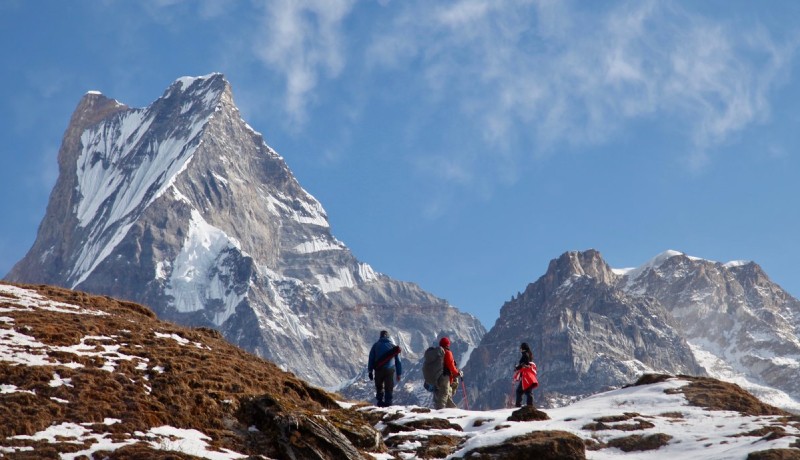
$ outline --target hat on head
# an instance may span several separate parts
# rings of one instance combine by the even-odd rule
[[[520,347],[522,350],[531,351],[530,346],[529,347],[528,343],[522,342],[524,343],[521,343]]]
[[[451,342],[450,341],[448,337],[442,337],[439,342],[439,345],[443,347],[449,347]]]
[[[381,331],[380,332],[380,338],[388,337],[389,335],[388,331],[384,330],[383,330]]]

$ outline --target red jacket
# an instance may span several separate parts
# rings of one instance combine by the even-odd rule
[[[445,348],[444,363],[444,373],[449,375],[450,383],[453,383],[454,378],[459,375],[459,370],[456,368],[454,358],[452,352],[447,348]]]
[[[539,385],[537,374],[537,367],[535,363],[531,362],[529,364],[517,369],[514,375],[514,381],[521,381],[523,391],[528,391],[528,389],[536,389]]]

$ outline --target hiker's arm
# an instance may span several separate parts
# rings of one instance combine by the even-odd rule
[[[374,345],[370,351],[370,352],[368,360],[368,371],[371,372],[374,370],[375,362],[375,349]]]

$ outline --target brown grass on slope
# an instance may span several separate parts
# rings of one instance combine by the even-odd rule
[[[735,384],[707,377],[702,377],[683,375],[679,375],[678,378],[690,381],[688,385],[672,391],[684,394],[691,405],[706,408],[710,410],[727,410],[739,412],[743,414],[755,416],[764,415],[778,415],[791,416],[791,414],[783,410],[765,403]],[[645,374],[633,385],[643,385],[661,382],[676,377],[666,374]]]
[[[57,452],[77,452],[90,447],[68,439],[52,444],[18,437],[40,432],[48,427],[69,422],[81,424],[111,440],[133,444],[110,454],[111,458],[160,458],[166,453],[156,454],[145,442],[147,438],[136,434],[164,425],[197,430],[210,437],[209,445],[249,455],[265,455],[272,458],[337,458],[342,447],[326,445],[329,440],[319,440],[319,430],[349,446],[346,456],[361,457],[355,447],[364,450],[385,450],[377,434],[358,412],[342,409],[330,394],[311,386],[287,372],[226,342],[218,332],[206,328],[189,329],[158,320],[150,310],[137,304],[48,286],[19,286],[37,292],[50,299],[106,314],[90,315],[19,307],[19,300],[5,293],[0,299],[0,333],[34,338],[34,343],[20,345],[12,358],[0,359],[0,384],[15,390],[0,394],[0,445],[19,458],[49,458]],[[22,365],[9,361],[29,355],[48,361],[47,365]],[[119,419],[118,423],[108,424],[106,419]],[[185,458],[171,451],[172,458]],[[33,446],[34,452],[21,450]]]

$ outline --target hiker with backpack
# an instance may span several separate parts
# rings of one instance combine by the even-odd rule
[[[439,347],[431,347],[427,349],[424,356],[423,373],[426,388],[434,388],[434,409],[441,409],[446,407],[451,408],[457,407],[453,401],[452,397],[455,387],[453,385],[457,378],[463,376],[463,372],[456,367],[454,358],[450,348],[450,340],[446,337],[442,337],[439,342]]]
[[[369,379],[375,381],[377,407],[387,407],[392,405],[395,373],[397,381],[400,382],[402,371],[402,365],[399,356],[401,349],[393,343],[387,330],[382,330],[378,341],[372,346],[368,360],[368,373]]]
[[[518,363],[515,367],[514,381],[519,381],[516,391],[516,407],[521,407],[522,397],[523,393],[526,395],[526,406],[533,406],[532,390],[538,387],[537,373],[537,369],[536,365],[533,361],[533,356],[532,351],[528,343],[523,342],[520,346],[521,356]]]

